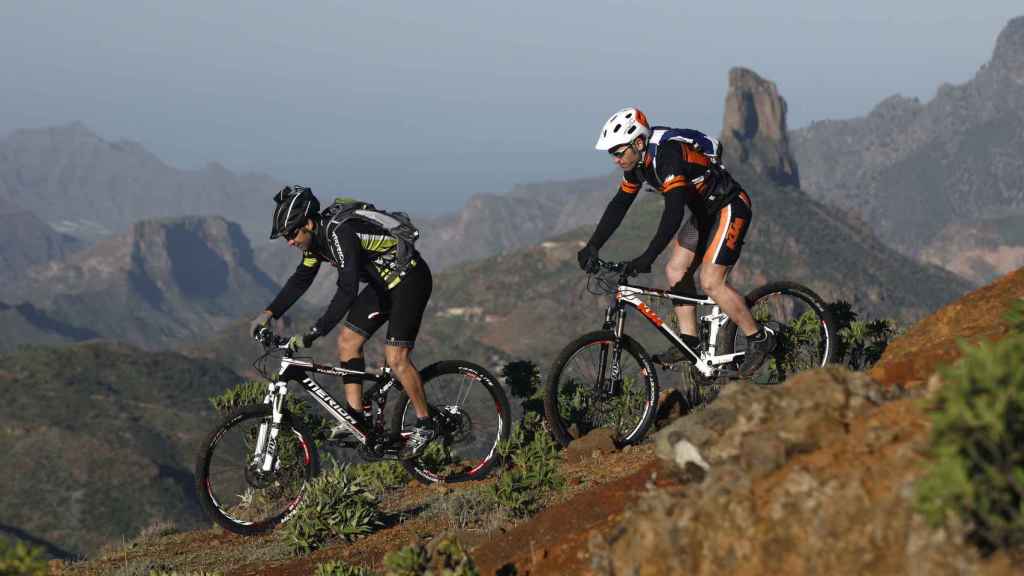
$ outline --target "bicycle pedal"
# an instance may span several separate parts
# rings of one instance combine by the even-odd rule
[[[364,457],[369,460],[398,460],[401,449],[405,443],[400,439],[391,439],[380,442],[376,442],[369,446],[363,446],[361,451]]]

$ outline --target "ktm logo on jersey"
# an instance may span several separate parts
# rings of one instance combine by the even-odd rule
[[[731,224],[727,234],[726,245],[731,250],[735,250],[747,220],[740,218],[736,218]]]

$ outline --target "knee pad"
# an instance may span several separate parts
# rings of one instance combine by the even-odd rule
[[[349,360],[340,362],[339,366],[342,368],[352,370],[365,371],[365,359],[361,357]],[[341,378],[345,384],[362,384],[362,378],[360,377],[346,375]]]
[[[683,276],[680,280],[670,287],[669,292],[676,295],[695,296],[697,293],[694,277],[691,273]],[[687,305],[684,303],[675,303],[676,306]]]

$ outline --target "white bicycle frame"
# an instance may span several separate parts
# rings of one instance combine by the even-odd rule
[[[698,371],[706,377],[714,377],[718,366],[732,362],[746,353],[736,352],[720,355],[716,354],[718,333],[729,319],[711,298],[707,297],[677,295],[663,290],[620,284],[616,288],[615,303],[609,309],[606,318],[606,328],[613,329],[617,338],[622,338],[625,316],[624,312],[625,304],[633,307],[671,341],[689,355]],[[707,341],[707,350],[698,353],[688,346],[640,297],[645,295],[668,299],[672,301],[696,305],[711,305],[711,312],[698,318],[699,322],[708,324]]]

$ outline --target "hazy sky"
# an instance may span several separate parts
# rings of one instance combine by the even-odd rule
[[[196,168],[215,160],[236,171],[258,170],[288,181],[311,184],[317,192],[362,195],[388,207],[433,212],[453,210],[474,192],[505,193],[514,183],[602,174],[613,168],[605,154],[592,150],[600,126],[611,113],[627,104],[641,107],[655,123],[720,132],[728,68],[744,65],[775,82],[788,103],[790,128],[817,120],[865,115],[880,99],[895,93],[930,100],[941,82],[965,83],[990,56],[997,35],[1011,17],[1024,14],[1022,0],[842,1],[812,0],[687,2],[666,0],[639,2],[585,0],[493,2],[331,2],[93,1],[0,0],[0,134],[80,120],[108,140],[134,139],[177,168]]]

